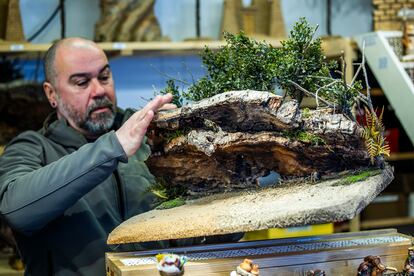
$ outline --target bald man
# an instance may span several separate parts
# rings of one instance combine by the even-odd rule
[[[45,58],[45,74],[44,91],[51,105],[55,110],[45,121],[42,130],[24,132],[10,142],[0,160],[0,211],[13,230],[19,251],[26,265],[26,275],[105,275],[104,254],[111,249],[106,246],[107,235],[124,220],[152,208],[153,196],[147,191],[154,179],[144,162],[151,152],[145,141],[145,132],[155,113],[162,107],[170,108],[171,95],[158,96],[137,113],[130,110],[122,111],[116,107],[116,99],[111,71],[106,55],[95,43],[79,38],[68,38],[55,43],[47,52]],[[155,248],[156,244],[141,244],[127,249],[136,250],[148,247]]]

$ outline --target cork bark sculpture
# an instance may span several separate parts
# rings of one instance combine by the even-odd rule
[[[345,66],[342,62],[341,78],[332,78],[330,71],[337,68],[335,64],[327,65],[321,49],[320,40],[313,38],[317,28],[311,28],[303,18],[294,27],[289,39],[278,50],[267,44],[252,41],[242,34],[236,35],[227,34],[226,38],[229,44],[215,52],[206,49],[202,57],[208,74],[183,92],[178,89],[174,80],[168,80],[168,86],[161,93],[172,93],[179,108],[167,111],[159,111],[148,129],[148,141],[153,151],[147,163],[156,180],[151,190],[163,202],[154,210],[129,219],[114,230],[109,237],[108,243],[122,243],[172,239],[248,231],[277,227],[284,227],[345,220],[354,217],[393,180],[393,170],[384,160],[384,155],[389,155],[389,147],[384,138],[384,129],[381,112],[376,112],[371,101],[369,87],[366,83],[366,92],[361,92],[362,84],[354,77],[351,83],[346,83]],[[301,108],[300,104],[304,96],[315,97],[316,104],[315,109]],[[365,112],[364,124],[357,121],[352,110],[356,107]],[[356,70],[356,75],[366,73],[364,57]],[[282,97],[273,93],[276,85],[286,93]],[[266,186],[263,177],[275,176]]]

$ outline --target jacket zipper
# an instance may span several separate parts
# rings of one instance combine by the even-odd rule
[[[125,219],[126,214],[125,213],[125,197],[123,189],[118,170],[116,170],[114,171],[114,175],[116,182],[116,189],[118,197],[118,206],[122,221],[126,220]]]

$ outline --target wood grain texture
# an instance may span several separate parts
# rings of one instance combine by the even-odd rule
[[[119,1],[101,0],[101,19],[97,22],[95,30],[95,40],[108,42],[113,41],[120,41],[124,42],[129,41],[154,41],[167,40],[167,38],[162,38],[161,31],[158,21],[155,16],[154,11],[154,6],[155,0],[131,0]]]

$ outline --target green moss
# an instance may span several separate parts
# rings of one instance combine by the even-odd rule
[[[282,133],[283,136],[291,140],[295,141],[299,141],[304,143],[308,143],[312,145],[318,146],[319,145],[325,145],[326,141],[322,138],[315,134],[301,130],[296,130],[294,131],[286,131]]]
[[[167,144],[168,143],[172,141],[172,140],[181,136],[183,136],[187,134],[192,130],[188,128],[184,128],[186,129],[178,129],[174,131],[168,133],[164,135],[164,138]]]
[[[160,204],[156,209],[169,209],[183,205],[186,203],[184,199],[180,197],[172,200],[166,201]]]
[[[366,171],[356,175],[352,175],[345,178],[345,181],[349,183],[354,183],[360,181],[362,181],[366,179],[370,176],[371,176],[371,172],[370,171]]]
[[[311,115],[311,113],[309,108],[306,108],[302,109],[302,117],[305,118],[309,118]]]
[[[376,169],[374,170],[368,170],[360,172],[359,173],[346,176],[341,179],[336,183],[335,182],[334,186],[344,185],[347,185],[361,181],[363,181],[367,179],[372,176],[376,175],[380,173],[380,170]]]
[[[179,185],[173,185],[166,180],[165,178],[161,177],[157,177],[155,182],[151,185],[150,190],[153,194],[157,196],[159,202],[167,202],[175,199],[180,198],[184,195],[186,191],[185,188]]]
[[[301,131],[300,133],[299,131],[298,137],[297,135],[299,141],[312,144],[313,145],[322,145],[326,144],[325,140],[320,137],[319,136],[312,133]]]

